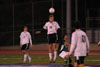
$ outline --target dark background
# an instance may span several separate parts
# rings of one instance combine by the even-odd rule
[[[48,11],[49,9],[52,5],[52,0],[0,0],[0,46],[7,45],[18,45],[19,43],[19,38],[20,34],[23,30],[23,28],[26,24],[28,26],[29,30],[30,34],[31,33],[33,41],[33,43],[46,43],[47,41],[46,36],[46,32],[42,32],[41,34],[36,34],[34,33],[38,30],[42,30],[42,28],[46,21],[48,21],[49,12]],[[81,23],[81,26],[84,31],[89,30],[97,30],[99,29],[100,31],[100,24],[99,20],[95,20],[100,17],[100,9],[99,11],[100,7],[99,0],[78,0],[78,18]],[[59,36],[59,42],[60,40],[65,32],[66,32],[66,0],[53,0],[53,8],[54,6],[56,13],[55,11],[54,17],[55,15],[55,20],[58,21],[58,22],[61,27],[60,31],[58,32]],[[73,23],[75,20],[75,0],[71,0],[71,17],[72,25],[73,27]],[[92,41],[90,41],[94,43],[96,42]],[[91,17],[93,18],[91,21]],[[89,16],[89,20],[88,18]]]

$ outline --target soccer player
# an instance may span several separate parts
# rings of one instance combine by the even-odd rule
[[[52,62],[55,63],[56,62],[57,54],[57,42],[58,38],[57,31],[60,27],[58,23],[55,21],[54,20],[54,16],[52,15],[49,16],[49,21],[47,22],[46,23],[43,27],[43,29],[47,30],[47,35],[49,46],[49,62],[52,63]],[[53,56],[52,51],[53,51],[52,48],[53,46],[54,52],[54,59],[53,57],[52,54]]]
[[[63,65],[67,65],[67,61],[68,59],[65,57],[64,57],[62,57],[64,54],[61,54],[64,50],[65,54],[65,56],[66,56],[67,52],[69,52],[70,43],[68,41],[68,37],[66,33],[63,38],[63,39],[59,45],[58,50],[58,55],[61,57],[65,59],[64,62],[65,60],[65,64]],[[69,64],[70,66],[72,62],[72,61],[71,57],[69,57]]]
[[[74,51],[75,60],[76,58],[75,62],[74,67],[84,67],[84,60],[88,53],[89,49],[89,41],[87,36],[86,33],[81,30],[80,27],[79,23],[77,22],[78,23],[74,24],[75,32],[72,33],[72,37],[70,50],[69,55],[73,55],[72,54]]]
[[[54,21],[54,16],[52,15],[49,16],[49,21],[45,23],[45,25],[43,27],[44,30],[47,30],[47,39],[48,39],[48,43],[49,43],[49,61],[50,63],[55,63],[56,62],[56,58],[57,58],[57,40],[58,40],[58,35],[57,35],[57,32],[60,27],[59,24],[56,21]],[[40,34],[41,33],[41,31],[36,31],[36,34]],[[54,58],[53,58],[53,54],[52,53],[54,53]],[[53,47],[53,50],[52,50]],[[53,51],[55,51],[53,52]]]
[[[28,31],[28,27],[26,26],[25,25],[24,30],[25,31],[21,32],[20,39],[20,45],[22,52],[24,55],[24,63],[26,63],[28,57],[29,63],[31,62],[31,58],[29,54],[28,53],[30,46],[32,49],[32,41],[30,33]]]

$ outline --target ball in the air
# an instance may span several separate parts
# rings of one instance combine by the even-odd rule
[[[50,8],[49,11],[49,13],[54,13],[55,11],[55,9],[54,8]]]

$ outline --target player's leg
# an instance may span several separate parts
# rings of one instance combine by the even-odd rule
[[[65,60],[64,67],[66,67],[68,65],[68,66],[69,67],[73,67],[72,63],[71,65],[72,61],[70,57],[69,58],[69,59],[67,57],[66,55]],[[69,60],[69,64],[68,63],[68,59]]]
[[[49,62],[52,63],[52,55],[53,57],[52,52],[52,43],[53,45],[52,40],[52,35],[51,34],[47,36],[48,41],[49,45]]]
[[[29,54],[29,50],[27,50],[27,57],[29,61],[30,64],[32,59]]]
[[[73,67],[72,63],[71,65],[72,60],[70,56],[69,58],[69,52],[63,51],[62,51],[59,56],[64,59],[65,59],[65,63],[64,66],[68,65],[67,64],[68,58],[69,60],[69,67]]]
[[[84,67],[84,61],[85,57],[83,56],[79,57],[78,57],[74,60],[76,61],[74,65],[74,67]]]
[[[84,64],[80,64],[79,67],[84,67]]]
[[[53,43],[54,55],[54,56],[53,62],[55,63],[57,56],[57,44],[55,43]]]
[[[30,43],[29,45],[28,43],[26,48],[27,54],[27,56],[30,64],[31,61],[31,58],[29,54]]]
[[[26,50],[22,50],[22,52],[24,55],[24,61],[22,62],[26,63],[27,59],[27,51]]]
[[[72,57],[69,57],[69,67],[73,67],[72,62]]]
[[[69,57],[69,64],[73,63],[72,62],[72,57]]]
[[[49,61],[51,64],[52,60],[52,44],[49,44]]]
[[[79,67],[84,67],[84,61],[85,57],[83,56],[81,57],[80,58],[80,63]]]
[[[21,48],[23,55],[24,53],[24,63],[26,63],[27,57],[27,52],[25,48],[26,48],[26,44],[24,44],[24,46],[23,44]]]
[[[55,63],[57,56],[57,45],[58,35],[56,34],[54,34],[52,39],[53,41],[52,40],[53,44],[54,53],[54,57],[53,62]]]
[[[79,67],[80,64],[79,57],[75,57],[74,67]]]
[[[74,67],[79,67],[77,63],[78,62],[74,62]]]
[[[65,58],[64,61],[64,65],[67,65],[68,60]]]
[[[28,57],[29,61],[30,62],[31,62],[31,58],[28,51],[29,51],[29,44],[24,44],[21,49],[23,54],[24,54],[24,63],[26,63]]]

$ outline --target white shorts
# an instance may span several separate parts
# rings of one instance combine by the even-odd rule
[[[59,56],[64,59],[69,53],[70,52],[62,51]]]

